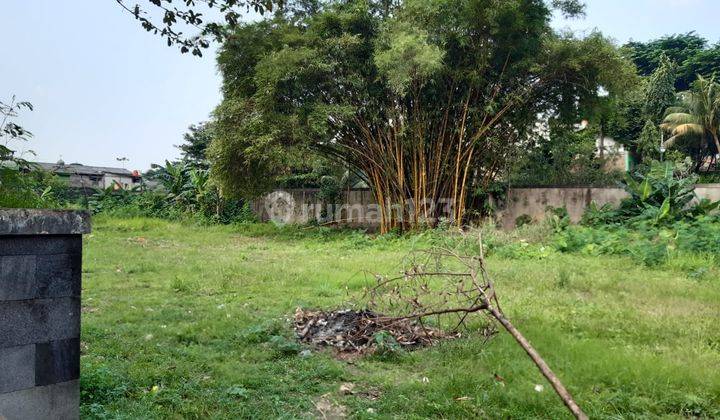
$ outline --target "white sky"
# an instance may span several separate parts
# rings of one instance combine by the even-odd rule
[[[200,59],[179,53],[176,48],[168,48],[161,39],[145,32],[111,0],[3,0],[0,9],[0,36],[4,40],[0,62],[0,97],[7,101],[13,93],[20,99],[31,101],[36,107],[34,112],[23,114],[19,122],[36,135],[28,146],[37,152],[37,160],[53,162],[62,157],[65,162],[79,162],[90,165],[122,166],[115,158],[128,157],[128,169],[147,170],[151,164],[178,157],[179,153],[173,145],[180,143],[188,125],[204,120],[220,101],[219,80],[212,50]],[[595,27],[622,43],[630,39],[644,41],[668,34],[695,31],[716,43],[720,38],[720,0],[588,0],[588,18],[578,21],[555,20],[554,25],[587,32]]]

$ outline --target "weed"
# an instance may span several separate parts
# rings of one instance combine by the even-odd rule
[[[301,345],[294,339],[290,339],[280,335],[271,336],[268,342],[271,348],[281,356],[288,356],[297,355],[302,349]]]
[[[342,400],[350,417],[367,417],[371,407],[379,418],[539,418],[564,418],[566,410],[552,393],[533,391],[543,379],[510,337],[501,333],[488,342],[474,334],[406,354],[394,362],[371,356],[348,365],[323,352],[313,352],[313,357],[300,357],[286,322],[297,306],[312,308],[339,308],[348,298],[345,287],[362,295],[363,271],[394,273],[409,250],[452,239],[452,230],[377,237],[350,230],[325,230],[259,225],[204,226],[151,219],[117,219],[97,217],[92,237],[85,237],[83,299],[98,310],[83,313],[82,340],[87,346],[81,358],[81,415],[86,418],[303,418],[313,411],[313,400],[348,382],[383,391],[375,400],[350,395]],[[547,224],[531,224],[512,232],[498,231],[489,226],[481,226],[490,270],[503,297],[503,309],[522,329],[566,383],[591,418],[653,418],[718,417],[720,404],[720,342],[716,322],[720,307],[716,260],[708,257],[717,253],[720,225],[706,221],[684,222],[661,236],[656,229],[569,227],[557,235]],[[645,243],[668,244],[666,262],[647,267],[627,250]],[[129,268],[151,262],[155,271],[115,272],[119,260]],[[139,236],[146,238],[148,246],[117,246]],[[709,271],[696,281],[688,276],[705,266]],[[544,246],[552,251],[544,258],[530,257]],[[502,247],[517,247],[521,239],[528,244],[503,255]],[[582,251],[590,243],[594,250]]]
[[[375,333],[372,338],[375,344],[375,350],[374,355],[379,358],[385,360],[394,360],[399,358],[403,353],[403,349],[393,336],[393,335],[386,331],[380,331]]]
[[[567,288],[570,284],[570,280],[571,278],[569,273],[565,268],[561,268],[556,279],[555,283],[556,287],[562,289]]]

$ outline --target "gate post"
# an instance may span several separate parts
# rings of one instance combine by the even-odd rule
[[[79,413],[80,339],[82,235],[90,232],[90,217],[87,212],[16,209],[0,209],[0,419],[78,419]]]

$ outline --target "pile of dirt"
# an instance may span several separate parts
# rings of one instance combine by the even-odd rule
[[[320,346],[332,347],[342,352],[357,352],[364,353],[375,348],[377,344],[376,334],[380,333],[389,334],[394,338],[398,345],[406,349],[431,345],[438,340],[456,338],[456,335],[446,333],[441,330],[424,326],[418,322],[401,318],[387,317],[368,310],[359,311],[349,310],[327,311],[314,311],[297,308],[294,323],[297,336],[300,341]]]

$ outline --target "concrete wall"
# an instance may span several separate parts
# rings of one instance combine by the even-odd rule
[[[696,195],[700,198],[704,198],[708,199],[712,201],[720,201],[720,184],[698,184],[695,191]]]
[[[82,234],[90,231],[89,215],[84,212],[64,212],[37,210],[14,210],[0,209],[0,419],[14,420],[55,419],[77,419],[79,415],[81,256],[82,250]]]
[[[546,188],[513,188],[509,190],[504,206],[498,213],[498,220],[505,230],[514,228],[516,219],[523,215],[528,215],[535,221],[540,221],[545,219],[548,207],[565,207],[572,221],[578,223],[589,205],[592,201],[599,207],[608,203],[616,206],[629,195],[621,188],[567,187],[550,187]],[[714,201],[720,200],[720,184],[697,184],[695,192],[698,198],[704,198]]]
[[[525,215],[530,216],[535,221],[542,221],[546,216],[548,207],[566,207],[572,222],[578,222],[591,202],[599,206],[607,204],[617,205],[629,195],[621,188],[571,187],[537,187],[533,188],[511,188],[508,193],[497,214],[498,222],[506,229],[514,229],[516,218]],[[315,220],[328,221],[321,217],[324,207],[318,197],[318,189],[296,189],[292,190],[278,190],[252,203],[253,210],[261,221],[273,220],[293,224],[304,224]],[[350,190],[343,193],[340,201],[334,209],[325,208],[326,212],[335,210],[335,220],[346,225],[372,228],[376,227],[379,221],[377,205],[370,190]],[[720,200],[720,184],[698,184],[695,191],[698,197],[716,201]]]
[[[260,221],[273,221],[291,224],[305,224],[313,221],[328,222],[332,220],[339,222],[345,225],[361,227],[376,227],[379,219],[376,202],[370,190],[365,189],[351,190],[344,190],[336,205],[330,207],[323,205],[318,189],[289,189],[287,190],[277,190],[267,195],[262,199],[253,201],[251,205],[253,211]],[[330,218],[327,214],[333,214],[335,218]]]
[[[621,188],[595,188],[589,187],[585,188],[577,187],[566,188],[560,187],[552,187],[550,188],[513,188],[509,190],[503,207],[499,212],[497,216],[501,225],[506,229],[514,229],[516,219],[521,216],[526,215],[531,217],[533,221],[540,221],[545,219],[548,207],[565,207],[572,221],[577,223],[592,201],[599,206],[609,203],[617,206],[623,199],[627,197],[627,193]]]

